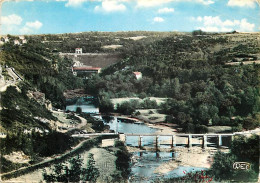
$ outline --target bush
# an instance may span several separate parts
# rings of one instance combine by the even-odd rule
[[[143,99],[145,100],[141,103],[141,107],[145,109],[154,109],[158,108],[157,102],[154,100],[152,100],[148,98],[147,99]]]
[[[204,125],[196,125],[195,128],[195,132],[198,133],[208,133],[208,127]]]
[[[104,99],[101,99],[101,101],[99,105],[99,108],[100,112],[105,113],[109,113],[114,111],[114,106],[110,100],[111,99],[106,98],[102,98]]]
[[[118,104],[117,107],[117,112],[127,115],[131,115],[135,110],[136,109],[134,105],[132,104],[134,103],[126,102],[121,103],[123,104]]]
[[[81,107],[77,107],[76,109],[76,113],[81,114],[82,112],[82,111]]]
[[[252,130],[259,126],[259,121],[258,121],[255,119],[251,117],[249,117],[243,120],[243,128],[247,130]]]

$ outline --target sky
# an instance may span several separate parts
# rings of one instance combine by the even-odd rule
[[[107,32],[124,31],[174,31],[189,32],[200,29],[209,32],[227,32],[235,30],[241,32],[260,32],[260,13],[259,0],[10,0],[2,3],[1,28],[1,34],[12,34],[16,35],[29,34],[67,33],[94,31],[103,31]]]

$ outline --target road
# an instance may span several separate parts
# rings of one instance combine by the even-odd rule
[[[21,80],[21,77],[15,73],[13,68],[6,68],[7,71],[9,76],[12,77],[12,80],[4,80],[0,81],[0,92],[2,92],[6,91],[7,87],[10,86],[15,86],[18,81]]]

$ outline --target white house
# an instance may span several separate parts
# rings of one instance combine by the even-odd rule
[[[20,45],[20,41],[18,40],[14,40],[14,44],[16,45]]]
[[[135,76],[137,80],[143,79],[142,78],[142,73],[140,72],[133,72],[133,73]]]
[[[75,51],[76,54],[82,54],[82,48],[76,48]]]

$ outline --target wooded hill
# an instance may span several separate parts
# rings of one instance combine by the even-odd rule
[[[166,122],[173,122],[179,124],[185,131],[194,132],[202,132],[207,131],[204,125],[221,125],[234,126],[233,131],[239,131],[243,129],[252,129],[259,125],[259,65],[256,64],[248,65],[241,64],[237,66],[229,66],[224,64],[239,59],[246,61],[250,59],[257,60],[259,57],[259,34],[235,34],[199,35],[170,35],[159,40],[152,42],[140,44],[136,44],[133,48],[125,51],[125,58],[120,62],[105,69],[100,76],[94,76],[87,81],[86,90],[93,94],[98,94],[107,102],[107,98],[138,96],[142,98],[148,96],[163,97],[170,98],[167,102],[159,107],[162,113],[165,113],[172,117]],[[136,80],[131,72],[135,71],[142,72],[143,76],[142,80]],[[129,103],[128,106],[132,108],[139,108],[135,101],[134,104]],[[109,102],[102,103],[108,107]]]

